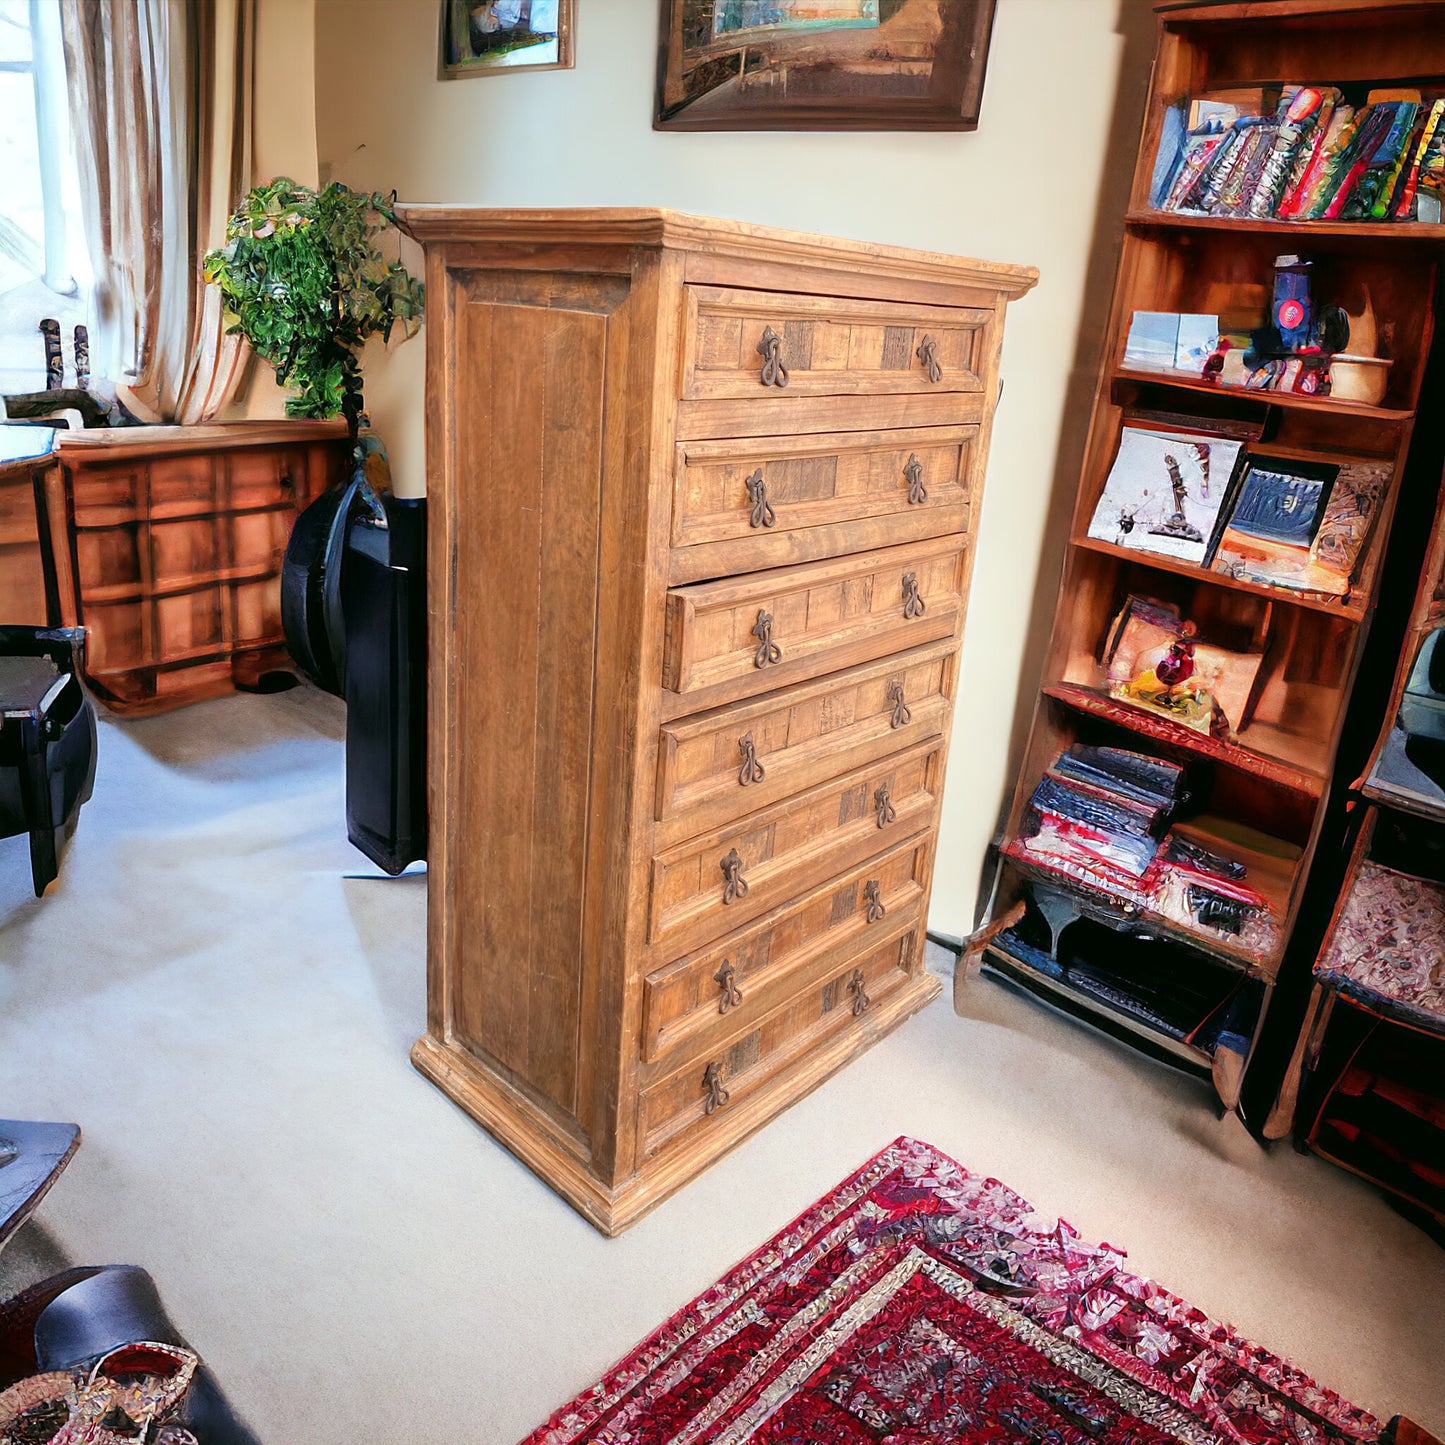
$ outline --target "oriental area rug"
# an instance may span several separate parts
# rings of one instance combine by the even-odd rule
[[[1376,1439],[1381,1424],[1273,1355],[1249,1343],[1163,1288],[1128,1271],[1120,1249],[1086,1243],[1065,1223],[1042,1220],[1023,1198],[995,1180],[975,1176],[925,1143],[901,1137],[655,1332],[593,1387],[554,1414],[521,1445],[931,1445],[935,1442],[997,1442],[1001,1445],[1219,1445],[1324,1445]]]

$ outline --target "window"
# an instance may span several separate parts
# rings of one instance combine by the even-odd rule
[[[0,178],[0,362],[0,396],[45,388],[44,348],[38,325],[43,317],[59,320],[67,386],[74,385],[73,327],[87,321],[91,279],[80,210],[79,188],[70,134],[58,0],[0,0]]]

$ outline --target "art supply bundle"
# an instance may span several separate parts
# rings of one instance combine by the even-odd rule
[[[1185,214],[1298,221],[1390,222],[1403,221],[1439,222],[1445,189],[1445,96],[1431,97],[1414,88],[1373,89],[1358,98],[1332,85],[1311,84],[1203,94],[1168,110],[1151,186],[1151,204],[1157,209]]]
[[[1008,847],[1009,855],[1100,890],[1128,910],[1144,910],[1191,930],[1203,930],[1266,952],[1276,936],[1267,899],[1247,883],[1246,865],[1203,844],[1189,826],[1178,826],[1177,816],[1191,798],[1184,769],[1179,764],[1128,750],[1075,743],[1065,750],[1046,773],[1030,799],[1030,824]]]

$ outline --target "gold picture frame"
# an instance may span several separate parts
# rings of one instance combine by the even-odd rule
[[[974,130],[978,123],[995,0],[662,0],[654,128],[661,130]]]
[[[572,68],[575,0],[471,0],[442,0],[439,51],[439,78],[444,80],[481,75],[493,75],[535,70]]]

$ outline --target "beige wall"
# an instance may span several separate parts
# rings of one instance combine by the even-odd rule
[[[578,0],[575,69],[437,81],[438,0],[316,0],[316,126],[321,179],[399,192],[403,200],[491,205],[651,205],[1039,266],[1039,287],[1010,309],[1003,365],[1007,391],[995,423],[930,925],[955,937],[970,931],[984,855],[1012,778],[1056,585],[1058,523],[1050,524],[1051,500],[1071,487],[1099,324],[1113,266],[1111,227],[1095,230],[1096,212],[1111,217],[1123,209],[1119,183],[1133,153],[1152,22],[1141,0],[999,0],[979,128],[975,133],[663,134],[651,129],[658,7],[653,0]],[[423,347],[414,342],[367,360],[367,398],[373,421],[389,443],[399,491],[422,486]]]

